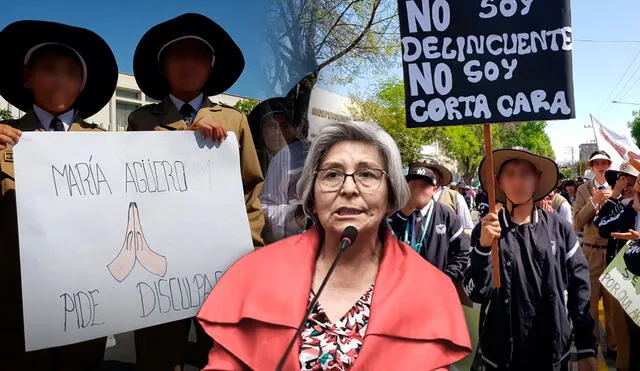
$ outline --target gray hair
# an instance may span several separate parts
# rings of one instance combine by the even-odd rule
[[[317,217],[313,214],[314,194],[314,188],[316,177],[315,173],[326,155],[333,146],[342,141],[356,141],[370,143],[377,147],[384,161],[385,170],[387,174],[387,183],[389,187],[389,211],[391,215],[404,207],[409,200],[410,192],[404,174],[400,153],[395,141],[381,128],[376,124],[365,122],[335,122],[323,128],[313,140],[299,181],[297,185],[297,192],[301,199],[304,211],[318,225]]]

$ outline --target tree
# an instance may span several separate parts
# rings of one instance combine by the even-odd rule
[[[579,176],[579,172],[577,164],[573,164],[573,165],[560,168],[560,172],[564,178],[565,179],[575,179]]]
[[[362,75],[362,71],[371,71],[371,67],[383,69],[388,67],[388,60],[399,51],[398,34],[397,4],[395,0],[271,0],[264,36],[266,52],[262,62],[268,86],[281,87],[280,95],[284,95],[286,89],[297,84],[303,77],[307,76],[303,83],[296,85],[295,94],[288,95],[296,119],[303,125],[307,124],[307,115],[311,93],[319,72],[330,68],[333,82],[350,81]]]
[[[256,106],[260,103],[260,100],[252,98],[247,98],[249,99],[242,99],[238,101],[234,104],[234,108],[240,110],[243,114],[248,115],[253,109]]]
[[[545,131],[547,124],[541,120],[540,122],[524,122],[500,125],[495,132],[495,137],[499,142],[502,148],[524,147],[536,154],[550,157],[555,159],[555,155],[549,138]]]
[[[479,164],[484,156],[484,142],[483,129],[482,125],[477,125],[473,126],[450,126],[442,128],[438,141],[447,155],[458,162],[458,170],[467,184],[471,184],[473,179],[477,177]],[[495,126],[492,126],[492,132],[496,131]]]
[[[633,119],[632,121],[628,123],[628,126],[631,130],[631,136],[632,136],[634,140],[636,145],[640,147],[640,111],[635,110],[632,114],[633,114]]]
[[[0,109],[0,121],[3,120],[8,120],[13,119],[13,117],[11,111],[7,109]]]
[[[394,140],[399,148],[404,166],[421,159],[421,151],[423,146],[435,141],[436,129],[406,128],[404,85],[399,78],[385,80],[379,83],[375,93],[371,96],[363,98],[359,97],[352,97],[354,104],[350,109],[352,117],[356,120],[371,121],[380,125]]]

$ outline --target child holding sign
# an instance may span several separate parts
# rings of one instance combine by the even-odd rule
[[[142,107],[130,114],[128,130],[133,131],[166,130],[191,130],[198,131],[218,142],[225,139],[229,130],[235,133],[239,143],[241,172],[244,189],[246,208],[255,248],[264,245],[262,234],[265,221],[259,198],[264,181],[251,133],[245,115],[232,107],[211,102],[208,97],[222,93],[232,86],[242,73],[244,66],[244,60],[241,50],[226,32],[217,24],[203,15],[188,13],[157,25],[144,34],[136,49],[134,57],[134,74],[139,87],[146,95],[163,102]],[[187,319],[135,331],[136,352],[138,368],[143,371],[169,370],[180,369],[186,355],[191,319]],[[198,326],[198,346],[196,363],[205,362],[209,350],[212,346],[210,340]]]
[[[567,370],[572,337],[574,338],[581,370],[595,370],[595,339],[593,333],[594,321],[589,312],[590,299],[588,266],[571,226],[567,221],[554,214],[535,207],[533,203],[543,198],[556,187],[559,169],[553,160],[521,150],[499,150],[492,152],[497,176],[496,200],[505,205],[498,213],[489,213],[472,232],[471,274],[464,287],[474,302],[482,303],[481,325],[478,352],[485,370]],[[496,289],[492,283],[491,245],[498,239],[502,287]],[[480,166],[480,178],[483,185],[487,184],[489,168],[485,158]]]
[[[5,340],[0,350],[3,370],[83,370],[98,369],[103,359],[106,337],[71,345],[25,353],[24,330],[22,311],[20,266],[12,147],[18,142],[22,131],[104,131],[100,127],[87,123],[82,119],[97,113],[111,98],[116,86],[118,69],[112,51],[101,37],[89,30],[57,23],[41,21],[19,21],[9,25],[0,32],[0,45],[11,51],[0,58],[0,93],[8,102],[26,113],[21,119],[0,122],[0,184],[1,188],[0,209],[0,278],[4,289],[3,304],[0,308],[0,332]],[[48,312],[52,308],[43,308],[43,315]]]

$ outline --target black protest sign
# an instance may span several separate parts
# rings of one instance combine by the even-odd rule
[[[570,4],[568,0],[398,0],[399,8],[408,127],[419,127],[564,119],[575,118],[571,55],[572,43]]]

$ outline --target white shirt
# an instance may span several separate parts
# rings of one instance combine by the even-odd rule
[[[600,187],[605,187],[605,189],[607,189],[611,190],[611,188],[606,181],[604,184],[597,183],[599,182],[595,179],[594,180],[594,187],[597,191]]]
[[[270,163],[267,170],[263,189],[260,195],[260,199],[263,206],[266,224],[265,229],[265,237],[268,242],[274,242],[287,237],[304,232],[304,228],[299,227],[295,216],[296,211],[302,204],[297,195],[296,187],[301,175],[308,152],[310,143],[305,140],[294,142],[280,150]]]
[[[462,226],[465,231],[473,231],[474,226],[471,214],[468,206],[463,196],[456,192],[456,213],[461,222]],[[442,193],[442,187],[433,195],[434,200],[438,201]]]
[[[420,214],[421,212],[422,217],[426,217],[429,212],[433,206],[434,202],[436,202],[436,200],[432,199],[425,207],[421,209]]]
[[[559,217],[566,219],[572,226],[573,224],[572,209],[570,204],[568,203],[570,202],[563,202],[559,209],[557,213]]]
[[[605,187],[605,189],[611,190],[611,188],[606,181],[605,184],[600,184],[594,177],[593,181],[595,190],[597,191],[599,187]],[[598,209],[599,204],[598,206],[591,198],[591,202],[594,208],[597,209]]]
[[[50,126],[52,120],[57,116],[55,116],[39,107],[37,105],[33,105],[33,109],[41,124],[41,127],[46,131],[52,131],[55,129]],[[72,109],[56,117],[63,123],[65,131],[68,131],[75,117],[75,110]]]
[[[196,112],[198,112],[202,105],[204,101],[204,97],[203,93],[201,93],[195,98],[189,102],[187,103],[190,104],[192,108],[193,107]],[[185,102],[176,97],[171,94],[169,96],[171,100],[179,111],[185,103]]]

